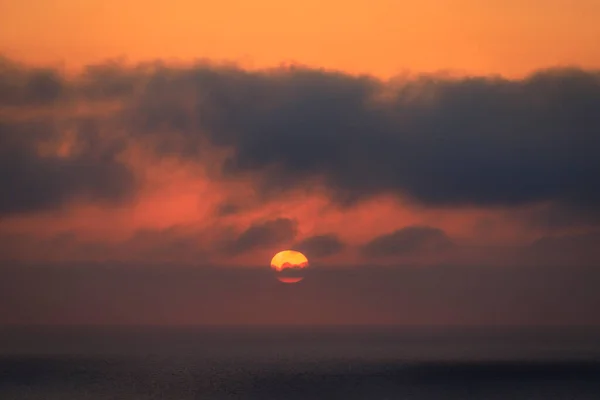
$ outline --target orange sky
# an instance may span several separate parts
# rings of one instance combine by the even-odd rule
[[[390,0],[334,1],[309,0],[293,3],[271,0],[212,2],[195,1],[35,0],[23,2],[0,0],[0,53],[30,63],[56,63],[71,68],[120,56],[132,62],[155,58],[184,62],[199,58],[236,61],[247,67],[261,67],[293,62],[356,73],[363,72],[385,77],[405,71],[414,72],[452,70],[464,73],[521,75],[536,69],[562,65],[576,65],[588,68],[600,67],[600,52],[597,47],[600,36],[600,2],[596,0],[536,0],[525,3],[519,0],[426,0],[410,3]],[[406,226],[427,225],[439,227],[460,243],[470,245],[504,245],[527,244],[542,233],[522,226],[499,210],[471,209],[450,210],[421,209],[400,203],[386,196],[374,198],[355,208],[341,210],[331,205],[325,196],[299,194],[267,203],[230,217],[217,217],[214,210],[226,200],[237,197],[252,202],[252,182],[219,182],[206,177],[200,167],[176,159],[157,161],[132,150],[128,157],[136,172],[145,178],[133,201],[119,208],[77,203],[64,210],[4,219],[0,224],[0,233],[33,233],[45,237],[76,231],[85,240],[126,240],[140,230],[161,230],[177,227],[210,239],[214,229],[242,231],[257,221],[275,218],[292,218],[299,221],[298,239],[335,232],[346,243],[356,247],[375,237]],[[241,263],[268,263],[274,249],[268,248],[263,253],[242,257]],[[15,113],[0,108],[0,116],[15,118]],[[339,262],[352,262],[353,254],[339,257]],[[82,110],[66,110],[65,119]],[[26,248],[22,254],[34,255]]]
[[[404,71],[432,71],[447,69],[470,73],[499,73],[507,75],[520,75],[538,68],[559,65],[600,66],[600,52],[596,51],[600,34],[600,3],[596,0],[534,0],[526,2],[518,0],[428,0],[409,2],[390,0],[331,1],[309,0],[293,3],[276,0],[245,0],[215,1],[175,0],[171,1],[141,0],[122,1],[112,0],[43,0],[19,1],[0,0],[0,52],[22,60],[59,63],[72,67],[106,58],[123,57],[133,61],[154,58],[164,58],[183,61],[198,58],[232,60],[254,67],[290,62],[388,76]]]
[[[483,321],[519,323],[598,323],[597,267],[600,262],[600,194],[597,150],[600,140],[600,0],[305,0],[293,2],[281,0],[0,0],[0,190],[0,293],[9,301],[0,301],[0,322],[23,323],[422,323],[477,324]],[[319,279],[307,279],[293,292],[265,279],[273,255],[284,249],[302,250]],[[265,68],[299,63],[308,68]],[[165,61],[162,65],[138,63],[158,59]],[[509,79],[485,79],[497,73]],[[551,266],[546,270],[521,266]]]

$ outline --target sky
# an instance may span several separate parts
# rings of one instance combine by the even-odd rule
[[[284,2],[266,1],[195,2],[34,0],[21,2],[0,2],[0,324],[430,324],[587,325],[600,323],[596,312],[600,299],[594,288],[600,262],[600,54],[595,47],[600,36],[599,1],[422,1]],[[311,263],[310,275],[297,285],[283,285],[268,274],[271,256],[289,247],[304,252]]]

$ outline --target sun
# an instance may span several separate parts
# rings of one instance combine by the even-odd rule
[[[304,279],[304,274],[309,264],[306,256],[300,252],[293,250],[285,250],[277,253],[271,260],[271,268],[275,273],[278,280],[285,283],[297,283]]]

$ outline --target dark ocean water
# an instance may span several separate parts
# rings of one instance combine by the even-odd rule
[[[382,399],[600,399],[600,331],[589,329],[575,330],[523,329],[519,330],[495,329],[319,328],[147,328],[5,328],[0,330],[0,399],[133,399]]]

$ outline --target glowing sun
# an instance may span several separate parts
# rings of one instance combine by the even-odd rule
[[[305,255],[297,251],[291,250],[285,250],[276,254],[271,261],[271,268],[275,273],[278,280],[285,283],[296,283],[304,279],[304,274],[308,265],[308,260]]]

